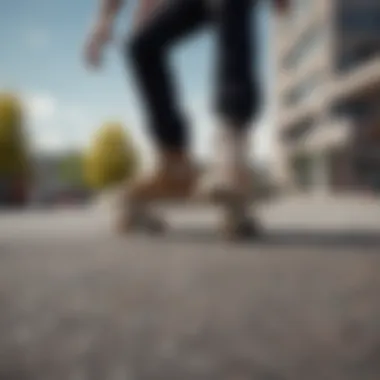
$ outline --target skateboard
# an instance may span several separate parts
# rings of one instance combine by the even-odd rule
[[[198,201],[221,208],[224,214],[222,222],[219,228],[220,236],[227,240],[234,241],[258,238],[261,234],[261,227],[255,219],[247,215],[245,211],[246,208],[242,207],[241,202],[239,198],[226,192],[219,192],[210,197],[201,199],[196,197],[197,202]],[[164,217],[148,212],[141,212],[129,213],[125,210],[118,210],[121,214],[117,221],[116,229],[118,233],[123,235],[135,232],[143,232],[152,235],[163,235],[168,231],[169,227]]]

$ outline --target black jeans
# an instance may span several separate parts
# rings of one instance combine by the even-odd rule
[[[140,89],[151,130],[158,144],[165,148],[182,148],[187,146],[188,138],[185,118],[178,103],[178,98],[167,61],[170,48],[182,38],[204,26],[209,26],[215,30],[217,41],[217,54],[215,110],[220,118],[231,122],[238,127],[246,128],[251,118],[257,113],[259,106],[259,96],[257,76],[254,66],[257,60],[253,56],[255,37],[251,26],[253,19],[251,11],[256,4],[257,0],[169,0],[148,22],[135,32],[128,46],[137,83]]]

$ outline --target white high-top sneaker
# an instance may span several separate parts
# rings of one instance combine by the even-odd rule
[[[214,161],[208,172],[201,181],[196,193],[196,196],[202,199],[208,200],[222,206],[225,211],[222,226],[222,231],[225,236],[232,239],[255,235],[258,233],[258,226],[254,220],[250,217],[249,208],[253,196],[252,181],[252,173],[249,163],[249,139],[248,132],[230,126],[226,126],[217,130],[216,143],[216,147],[214,155]]]
[[[211,164],[205,175],[202,177],[197,189],[196,195],[207,200],[220,201],[226,198],[245,198],[250,196],[251,178],[251,173],[248,161],[249,142],[247,133],[232,128],[224,127],[217,130],[215,138],[214,156]]]

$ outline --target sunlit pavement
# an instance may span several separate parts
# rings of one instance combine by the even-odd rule
[[[308,379],[379,380],[380,373],[380,206],[378,201],[341,199],[338,203],[325,199],[295,199],[261,207],[259,211],[266,233],[260,241],[237,244],[223,242],[216,233],[217,213],[213,209],[199,206],[171,207],[165,211],[173,229],[163,237],[137,235],[118,237],[111,232],[111,216],[108,208],[90,208],[86,210],[35,211],[0,214],[0,379],[63,379],[211,379],[252,380]]]
[[[295,197],[261,205],[257,209],[257,214],[267,232],[268,238],[272,237],[278,233],[288,232],[292,235],[307,232],[315,232],[315,236],[322,233],[329,235],[340,233],[348,234],[369,233],[373,235],[380,231],[380,199],[351,197],[330,198],[326,197]],[[111,234],[110,229],[112,222],[112,203],[99,207],[92,205],[84,209],[69,208],[63,208],[56,210],[31,210],[24,212],[12,212],[0,213],[0,241],[9,240],[42,239],[47,240],[65,238],[68,233],[72,238],[77,237],[86,239],[90,236],[105,237]],[[206,205],[194,204],[161,207],[161,212],[167,219],[172,230],[171,234],[186,233],[193,234],[199,231],[204,235],[215,236],[220,212],[215,208]]]

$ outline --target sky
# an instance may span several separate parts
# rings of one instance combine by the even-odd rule
[[[144,116],[139,105],[140,101],[128,63],[122,53],[123,42],[128,34],[135,1],[130,0],[119,17],[114,41],[106,51],[103,70],[99,72],[89,72],[83,62],[83,45],[97,10],[98,0],[63,1],[59,0],[0,0],[0,90],[10,90],[19,94],[25,102],[28,116],[28,131],[34,148],[39,151],[57,151],[73,148],[88,147],[95,130],[104,122],[111,120],[122,122],[132,135],[138,145],[148,156],[152,156],[152,144],[146,131]],[[197,157],[206,158],[211,154],[210,143],[217,124],[213,116],[211,106],[213,91],[212,81],[213,61],[213,39],[209,32],[205,31],[194,36],[176,48],[171,59],[182,95],[182,102],[192,127],[192,148]],[[267,99],[260,118],[255,124],[257,132],[254,136],[252,154],[264,159],[270,155],[273,131],[272,106],[270,101],[271,75],[269,9],[265,1],[258,7],[257,18],[257,56],[259,73]]]

